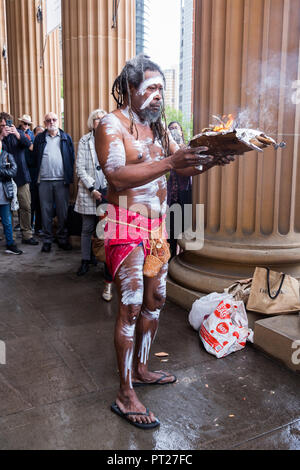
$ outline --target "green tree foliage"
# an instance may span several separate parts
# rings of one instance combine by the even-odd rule
[[[193,135],[193,116],[188,122],[184,117],[182,111],[176,109],[169,106],[166,106],[165,111],[167,121],[167,125],[168,124],[173,121],[176,121],[180,123],[182,127],[184,134],[185,142],[188,142],[189,140]]]

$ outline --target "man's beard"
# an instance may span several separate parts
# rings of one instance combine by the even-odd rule
[[[145,121],[149,123],[149,124],[157,122],[160,119],[161,115],[162,108],[161,107],[157,110],[153,110],[149,105],[148,107],[142,110],[140,110],[139,115],[142,121]]]

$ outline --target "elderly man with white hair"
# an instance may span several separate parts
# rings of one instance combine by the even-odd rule
[[[83,276],[88,272],[91,261],[91,239],[96,227],[98,220],[96,213],[97,207],[101,202],[105,202],[105,198],[107,189],[107,182],[98,161],[97,155],[95,149],[95,131],[102,117],[108,113],[101,109],[95,109],[90,114],[88,118],[87,125],[89,132],[82,137],[79,142],[76,163],[76,171],[78,178],[78,191],[74,210],[82,216],[81,248],[82,254],[81,264],[77,272],[77,276]],[[111,277],[105,264],[104,268],[105,286],[102,296],[104,300],[110,301],[112,297],[111,288]]]
[[[68,239],[67,221],[69,200],[69,185],[73,183],[73,169],[75,158],[73,143],[71,137],[58,127],[58,117],[54,112],[50,112],[45,115],[45,131],[37,135],[34,142],[34,155],[38,176],[40,202],[42,218],[43,240],[42,252],[50,252],[53,240],[52,224],[54,203],[58,222],[58,227],[56,233],[56,237],[58,241],[58,246],[64,250],[68,250],[72,249]]]

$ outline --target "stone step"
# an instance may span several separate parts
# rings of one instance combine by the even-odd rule
[[[272,316],[268,315],[264,315],[254,312],[247,311],[249,328],[254,331],[254,346],[258,348],[267,354],[281,361],[289,368],[295,371],[300,371],[300,317],[298,313],[283,315],[278,315]],[[180,286],[168,278],[167,281],[167,295],[168,299],[188,311],[191,309],[193,302],[207,294],[202,293],[190,290]]]

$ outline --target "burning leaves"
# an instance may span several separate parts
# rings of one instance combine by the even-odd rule
[[[219,122],[219,125],[214,126],[212,130],[215,132],[217,132],[228,131],[233,130],[234,122],[234,116],[231,114],[227,115],[223,115],[222,118],[217,117],[219,116],[213,115],[213,118]],[[226,122],[223,120],[227,119]]]

